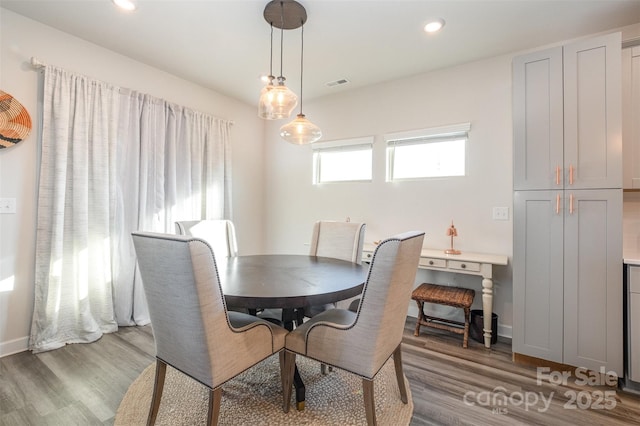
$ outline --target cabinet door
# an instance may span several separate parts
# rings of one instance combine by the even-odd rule
[[[563,232],[562,191],[517,191],[514,195],[514,243],[513,266],[513,352],[562,363],[563,359]]]
[[[627,360],[629,368],[628,375],[631,380],[640,383],[640,267],[636,266],[629,266],[627,275],[628,283],[628,320],[627,324],[628,342],[628,349]]]
[[[556,180],[556,172],[561,170],[563,165],[563,113],[562,48],[558,47],[517,57],[513,61],[513,103],[514,147],[514,190],[545,189],[562,188],[561,174]]]
[[[575,189],[596,188],[622,188],[621,82],[621,36],[619,32],[570,44],[563,48],[564,78],[564,166],[565,188]]]
[[[583,367],[598,371],[602,368],[616,372],[621,378],[623,371],[623,296],[622,215],[622,189],[616,190],[587,190],[565,191],[564,308],[564,364]]]
[[[623,188],[628,189],[636,189],[640,188],[640,46],[635,46],[626,48],[622,50],[622,97],[623,153]]]

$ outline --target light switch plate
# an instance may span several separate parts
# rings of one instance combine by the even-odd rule
[[[15,214],[16,212],[16,198],[0,198],[0,214]]]
[[[509,207],[493,207],[493,220],[509,220]]]

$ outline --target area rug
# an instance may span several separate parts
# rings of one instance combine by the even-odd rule
[[[294,395],[289,413],[283,413],[278,358],[276,354],[223,385],[219,425],[283,425],[287,424],[308,425],[366,425],[362,388],[362,380],[355,375],[336,369],[322,376],[319,363],[302,357],[297,357],[297,364],[306,386],[305,410],[296,411]],[[205,387],[168,366],[162,400],[156,425],[205,425],[208,402],[207,391]],[[375,377],[374,388],[376,417],[379,425],[408,425],[414,410],[408,382],[405,377],[409,403],[405,405],[401,402],[392,359],[390,359]],[[155,370],[155,363],[145,369],[129,388],[116,413],[115,426],[126,426],[145,425],[151,400]]]

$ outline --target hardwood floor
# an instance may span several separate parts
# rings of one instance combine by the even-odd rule
[[[468,349],[461,349],[461,336],[430,329],[423,330],[418,338],[412,335],[416,320],[409,318],[406,325],[403,349],[404,371],[409,380],[414,404],[413,425],[640,425],[640,397],[606,386],[577,385],[573,377],[566,385],[556,386],[545,380],[537,385],[536,368],[512,364],[510,344],[500,341],[489,350],[480,343],[470,339]],[[116,333],[106,335],[96,343],[70,345],[57,350],[36,355],[25,352],[0,359],[0,425],[111,425],[120,402],[131,382],[153,361],[154,347],[150,327],[123,327]]]

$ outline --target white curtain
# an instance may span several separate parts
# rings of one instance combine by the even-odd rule
[[[228,143],[229,123],[140,93],[123,91],[120,101],[120,111],[124,119],[119,122],[119,144],[117,149],[118,177],[117,200],[115,227],[117,245],[114,254],[114,271],[116,317],[119,325],[143,325],[150,322],[140,277],[135,266],[135,253],[130,235],[132,231],[143,230],[174,233],[174,221],[205,218],[218,219],[231,217],[230,204],[230,163]]]
[[[149,317],[136,265],[130,233],[136,230],[172,232],[175,220],[207,218],[230,218],[230,165],[228,139],[230,123],[144,94],[116,87],[47,65],[44,74],[42,152],[38,200],[35,300],[29,348],[36,352],[54,349],[68,343],[96,341],[104,333],[116,331],[118,325],[148,324]]]

